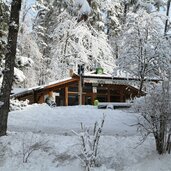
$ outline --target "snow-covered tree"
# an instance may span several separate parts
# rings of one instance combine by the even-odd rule
[[[41,53],[32,33],[28,33],[23,35],[23,39],[20,39],[20,43],[24,44],[23,45],[22,48],[23,48],[22,53],[22,55],[20,50],[16,58],[16,66],[23,71],[23,72],[25,76],[25,80],[21,83],[19,85],[23,87],[30,87],[37,86],[39,83],[39,81],[41,73],[40,67],[42,59],[42,53]],[[30,74],[32,75],[30,78]],[[18,86],[17,84],[16,86]]]
[[[171,89],[170,80],[168,81],[169,80],[162,82],[162,85],[154,86],[154,87],[149,93],[146,97],[142,97],[140,100],[138,98],[135,102],[135,109],[141,114],[139,118],[138,119],[138,129],[141,133],[143,137],[143,142],[147,137],[148,135],[152,134],[154,137],[156,145],[156,149],[159,154],[170,153],[171,153],[171,102],[171,94],[170,87]],[[139,101],[140,105],[137,105]]]
[[[0,87],[1,87],[3,76],[5,64],[5,57],[7,50],[6,52],[7,46],[6,48],[7,40],[8,31],[9,23],[9,12],[10,14],[9,8],[10,4],[5,1],[4,1],[0,3],[0,10],[2,18],[0,18],[1,21],[2,19],[0,26],[0,32],[1,36],[0,43],[1,48],[0,49]],[[17,44],[18,48],[16,56],[16,60],[14,72],[14,80],[16,84],[20,83],[24,81],[25,77],[23,73],[20,69],[23,69],[23,67],[30,66],[31,63],[33,63],[31,59],[24,55],[22,51],[23,51],[23,47],[25,46],[26,42],[27,41],[24,41],[26,37],[26,32],[24,31],[25,29],[24,19],[23,18],[22,23],[19,29],[20,33],[18,37],[18,41]]]
[[[120,45],[120,55],[118,60],[118,64],[122,69],[126,71],[132,76],[139,78],[140,80],[139,90],[142,91],[143,85],[145,78],[155,78],[153,77],[163,78],[167,72],[170,56],[171,51],[170,50],[169,43],[163,35],[164,25],[162,21],[161,16],[154,13],[150,14],[144,11],[141,11],[136,14],[130,13],[128,19],[127,17],[127,22],[123,31],[123,35],[121,36]]]
[[[89,15],[91,12],[91,1],[93,0],[75,0],[76,7],[79,9],[77,9],[78,13],[78,17],[77,21],[79,22],[83,20],[84,21],[86,21],[87,20]]]
[[[53,61],[52,59],[51,66],[54,74],[55,74],[53,79],[62,78],[67,75],[66,70],[68,69],[69,71],[70,64],[86,63],[85,64],[87,69],[89,70],[94,68],[94,64],[100,65],[105,68],[109,71],[112,71],[113,67],[114,65],[115,67],[115,61],[113,57],[112,50],[108,42],[107,36],[102,32],[99,32],[92,27],[90,29],[84,22],[80,23],[77,23],[77,21],[67,13],[62,13],[58,18],[56,22],[56,26],[53,32],[53,36],[51,48],[52,49],[51,54],[53,57]]]
[[[36,7],[38,11],[36,18],[34,21],[34,25],[33,28],[35,39],[36,37],[36,42],[38,46],[39,50],[42,55],[40,62],[40,64],[36,67],[39,67],[40,72],[38,83],[40,85],[47,83],[50,74],[50,70],[49,65],[51,61],[50,51],[50,47],[51,37],[48,35],[50,34],[54,23],[53,18],[53,14],[59,15],[58,12],[60,12],[64,10],[62,5],[63,3],[60,4],[60,6],[58,6],[59,4],[61,1],[55,1],[45,0],[47,1],[38,2],[36,5]],[[55,11],[54,10],[54,9],[53,5],[57,5],[59,10]]]
[[[59,5],[60,1],[51,1],[51,7],[48,6],[48,9],[43,9],[38,12],[37,18],[35,22],[34,29],[35,33],[37,37],[37,41],[40,51],[42,54],[41,70],[41,74],[40,78],[44,78],[42,83],[46,83],[50,81],[55,79],[62,78],[68,75],[66,71],[71,63],[77,63],[82,62],[86,63],[90,70],[93,68],[93,63],[102,64],[102,66],[107,66],[107,62],[110,61],[111,66],[108,70],[112,70],[111,68],[114,63],[112,52],[112,50],[108,43],[107,36],[103,33],[96,30],[88,21],[84,23],[85,18],[81,19],[84,14],[88,17],[88,20],[91,20],[91,15],[89,16],[91,9],[90,4],[93,5],[90,1],[74,1],[74,3],[70,3],[72,2],[67,0]]]
[[[0,136],[6,135],[7,127],[8,114],[10,105],[10,95],[12,87],[13,80],[14,74],[15,60],[17,44],[17,38],[19,27],[19,14],[21,7],[21,0],[13,0],[11,4],[11,8],[9,24],[8,38],[7,45],[7,51],[5,55],[5,67],[2,85],[0,93],[0,103],[1,101],[0,110]]]

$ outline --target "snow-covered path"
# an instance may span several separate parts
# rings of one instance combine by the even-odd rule
[[[8,126],[8,130],[13,131],[26,131],[39,132],[51,134],[72,135],[71,129],[79,132],[80,128],[80,123],[83,122],[87,126],[93,127],[93,124],[98,121],[103,117],[103,113],[106,116],[105,121],[104,129],[103,130],[103,134],[108,135],[118,135],[123,136],[128,135],[132,135],[136,134],[136,127],[132,127],[128,125],[136,123],[136,113],[130,113],[119,110],[103,109],[98,109],[93,106],[81,106],[59,107],[53,108],[49,107],[45,104],[41,105],[36,104],[28,107],[21,111],[15,111],[10,113],[9,116]]]

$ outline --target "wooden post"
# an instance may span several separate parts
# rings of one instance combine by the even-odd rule
[[[79,105],[82,105],[82,75],[80,75],[79,86]]]
[[[38,100],[38,103],[41,104],[45,102],[44,98],[44,94],[41,94]]]
[[[83,80],[84,68],[84,64],[80,64],[79,66],[78,64],[78,73],[80,78],[79,79],[79,105],[82,105],[82,98],[83,84]]]
[[[107,101],[110,102],[110,86],[107,86],[108,90],[107,88]]]
[[[120,102],[125,102],[124,95],[124,90],[122,89],[120,93]]]
[[[37,103],[37,94],[35,90],[33,90],[33,97],[34,103]]]
[[[65,89],[65,106],[68,106],[68,86],[66,86]]]

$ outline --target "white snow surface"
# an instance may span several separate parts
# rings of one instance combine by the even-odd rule
[[[120,110],[108,110],[104,109],[98,110],[93,106],[80,106],[60,107],[52,108],[45,104],[40,105],[36,104],[28,107],[23,110],[19,111],[15,111],[11,112],[8,122],[9,126],[8,127],[10,131],[30,131],[47,133],[52,134],[67,134],[72,135],[72,130],[76,131],[80,131],[80,123],[82,122],[86,125],[93,127],[94,123],[102,118],[104,113],[106,116],[105,124],[103,132],[106,135],[117,135],[119,134],[123,136],[129,135],[133,135],[137,132],[135,127],[128,126],[136,123],[136,114],[132,115],[132,113],[127,113]]]
[[[98,109],[93,106],[88,106],[58,107],[52,108],[45,104],[38,105],[38,104],[28,106],[20,111],[14,111],[9,113],[8,130],[8,136],[0,137],[0,171],[69,171],[84,171],[84,169],[81,165],[80,161],[77,156],[82,153],[80,151],[79,138],[73,134],[71,130],[79,132],[80,122],[81,122],[93,129],[93,122],[102,120],[103,114],[106,116],[103,131],[98,149],[99,155],[97,162],[99,167],[94,168],[90,171],[166,171],[171,171],[171,155],[167,155],[159,156],[155,151],[154,139],[150,136],[142,145],[137,146],[140,141],[141,136],[136,131],[136,127],[127,126],[135,123],[138,115],[127,110]],[[28,159],[28,163],[23,163],[23,149],[26,150],[35,143],[39,143],[41,142],[44,144],[42,148],[36,151],[33,151]]]
[[[25,77],[22,71],[15,67],[14,70],[14,74],[15,82],[18,83],[23,82],[25,79]]]
[[[89,14],[91,11],[91,7],[90,7],[88,2],[86,1],[88,0],[76,0],[76,4],[81,6],[80,13],[81,14]]]

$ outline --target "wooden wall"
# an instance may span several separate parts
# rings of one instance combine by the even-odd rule
[[[86,83],[83,85],[82,100],[82,104],[94,104],[95,99],[98,99],[99,101],[114,102],[125,102],[127,98],[128,99],[133,98],[138,95],[138,90],[130,86],[123,85],[105,84],[98,84],[94,90],[97,90],[97,92],[93,92],[93,88],[94,85],[90,83]],[[58,105],[62,105],[66,106],[70,105],[74,105],[76,104],[78,99],[79,99],[79,81],[78,79],[71,82],[67,82],[64,84],[62,84],[54,86],[50,86],[43,89],[35,90],[27,94],[16,97],[20,100],[24,100],[28,99],[30,102],[30,104],[35,103],[44,103],[44,96],[46,96],[49,92],[54,91],[52,92],[57,92],[61,95],[58,97],[56,97],[56,101],[58,101]]]

